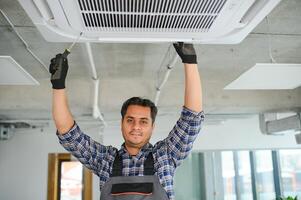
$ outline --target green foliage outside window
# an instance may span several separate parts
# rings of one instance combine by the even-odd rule
[[[278,197],[277,200],[298,200],[297,196],[293,197],[291,196],[287,196],[289,197]]]

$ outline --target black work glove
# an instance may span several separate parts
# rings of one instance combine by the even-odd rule
[[[178,43],[174,43],[173,45],[180,58],[181,58],[183,63],[197,64],[197,58],[195,50],[193,46],[193,44],[189,44],[182,42],[176,42]]]
[[[49,67],[49,71],[51,74],[51,78],[52,88],[55,89],[64,89],[65,87],[65,80],[67,75],[68,67],[68,63],[67,56],[63,54],[57,54],[56,57],[51,59],[51,62]]]

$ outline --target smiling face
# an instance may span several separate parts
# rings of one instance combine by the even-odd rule
[[[150,138],[151,137],[154,126],[152,122],[151,113],[151,109],[148,107],[141,106],[137,105],[130,105],[127,109],[126,113],[121,123],[121,129],[125,142],[125,144],[126,148],[130,148],[141,149],[144,145],[148,143]]]

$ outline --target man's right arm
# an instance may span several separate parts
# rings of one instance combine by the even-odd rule
[[[74,124],[74,120],[71,113],[69,109],[67,97],[66,93],[66,89],[53,89],[53,98],[52,115],[57,129],[59,134],[64,134],[66,133],[72,128]]]
[[[64,134],[68,132],[72,127],[74,124],[74,120],[71,113],[69,109],[66,92],[65,86],[65,82],[69,66],[68,65],[67,55],[69,54],[64,52],[63,54],[57,54],[53,59],[52,57],[51,62],[49,67],[49,71],[51,74],[51,80],[53,91],[53,96],[52,103],[53,101],[52,110],[52,115],[57,129],[59,134]]]
[[[65,89],[53,89],[53,108],[52,112],[54,121],[57,129],[58,138],[61,145],[84,165],[89,169],[93,171],[97,176],[103,176],[102,173],[103,173],[101,169],[104,169],[104,171],[109,171],[109,166],[113,163],[115,152],[116,154],[117,150],[110,146],[105,146],[95,141],[87,135],[82,132],[79,127],[75,122],[69,109],[67,98],[66,91]]]
[[[65,86],[65,80],[67,75],[68,69],[68,61],[66,55],[65,58],[62,54],[58,54],[55,58],[52,59],[50,65],[49,70],[51,74],[51,80],[53,91],[52,108],[52,112],[53,118],[55,123],[60,144],[83,164],[88,168],[92,170],[96,175],[102,176],[101,169],[108,171],[111,164],[113,162],[114,156],[117,150],[109,146],[105,146],[95,141],[87,135],[82,132],[79,127],[75,122],[69,109],[66,91]]]

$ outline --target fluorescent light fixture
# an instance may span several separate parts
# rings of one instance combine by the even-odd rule
[[[0,85],[40,85],[38,81],[35,79],[21,66],[10,56],[0,56]]]
[[[256,63],[253,67],[244,73],[239,77],[224,88],[224,89],[229,90],[275,90],[290,89],[294,89],[301,86],[301,64],[271,63]]]

